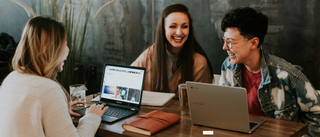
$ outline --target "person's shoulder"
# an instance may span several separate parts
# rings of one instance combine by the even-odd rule
[[[59,87],[60,88],[59,84],[53,80],[51,79],[39,76],[34,76],[36,75],[32,76],[33,82],[31,83],[33,83],[35,87],[42,87],[51,88],[55,88]]]
[[[141,55],[145,55],[152,54],[155,46],[154,45],[154,44],[150,46],[143,51]]]
[[[152,45],[150,46],[141,53],[138,57],[131,65],[131,66],[135,66],[146,67],[146,63],[151,60],[151,58],[153,54],[154,45]]]
[[[270,66],[273,68],[277,69],[281,69],[282,71],[286,71],[292,74],[296,74],[301,72],[305,73],[303,72],[303,68],[298,65],[296,65],[292,64],[284,59],[274,55],[268,54],[269,59],[268,64]]]
[[[12,71],[6,79],[6,83],[10,83],[14,85],[24,89],[26,91],[24,92],[29,92],[36,95],[40,95],[45,94],[45,93],[54,89],[58,90],[62,90],[59,84],[56,82],[50,79],[32,74],[23,73],[16,71]]]
[[[202,55],[196,52],[193,54],[193,56],[195,64],[203,64],[207,63],[207,62],[206,58]]]
[[[14,81],[16,83],[23,83],[24,85],[28,85],[34,87],[38,87],[43,84],[46,83],[54,83],[52,84],[57,83],[52,80],[47,78],[32,74],[17,72],[19,71],[14,71],[10,73],[7,78],[7,81]]]

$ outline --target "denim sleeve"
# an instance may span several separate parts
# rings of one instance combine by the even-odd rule
[[[297,103],[299,104],[301,111],[300,118],[301,122],[307,124],[308,126],[308,133],[303,136],[308,137],[310,136],[315,137],[320,135],[320,98],[319,91],[316,90],[309,81],[304,74],[301,74],[301,75],[297,80],[294,86],[296,92],[297,98]]]
[[[228,57],[223,63],[221,67],[221,71],[220,78],[218,82],[218,85],[231,86],[226,84],[229,83],[227,81],[227,76],[226,78],[227,73],[226,75],[227,71],[228,59]]]

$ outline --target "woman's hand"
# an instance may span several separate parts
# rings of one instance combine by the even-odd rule
[[[77,110],[78,109],[74,109],[73,106],[77,104],[81,104],[85,105],[86,102],[82,101],[75,101],[73,102],[69,102],[68,111],[70,115],[76,117],[80,117],[81,115],[77,113],[74,112],[72,112]]]
[[[101,105],[99,104],[100,105],[93,104],[88,108],[86,110],[86,114],[91,113],[95,114],[101,117],[102,117],[105,112],[108,108],[108,106],[104,107],[104,106],[102,103]]]

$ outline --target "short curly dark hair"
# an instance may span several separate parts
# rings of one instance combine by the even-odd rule
[[[226,29],[230,27],[236,27],[240,30],[240,35],[244,36],[246,38],[257,37],[259,38],[259,42],[258,47],[263,43],[265,35],[266,35],[268,27],[268,17],[260,12],[258,12],[255,10],[249,7],[241,7],[231,11],[225,15],[222,21],[221,26],[222,31],[225,32]]]

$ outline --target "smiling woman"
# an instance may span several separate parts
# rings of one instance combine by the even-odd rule
[[[144,90],[176,93],[175,99],[178,99],[178,84],[188,81],[195,81],[199,82],[212,83],[213,72],[211,64],[206,54],[195,38],[192,24],[192,20],[188,8],[181,4],[175,4],[169,6],[164,9],[160,16],[157,28],[155,43],[145,50],[131,65],[136,66],[145,67],[147,71],[144,84]]]
[[[167,16],[165,20],[165,32],[166,38],[170,44],[167,45],[167,48],[170,53],[174,55],[177,55],[183,47],[183,45],[188,38],[189,34],[189,19],[187,15],[185,13],[181,12],[174,12]]]
[[[77,128],[73,125],[70,115],[77,116],[72,111],[72,106],[79,102],[69,103],[69,95],[67,92],[56,79],[57,74],[62,71],[63,63],[67,56],[69,51],[66,40],[66,31],[62,24],[46,16],[37,16],[30,19],[25,26],[23,30],[22,37],[18,45],[12,61],[13,72],[8,75],[3,82],[0,91],[0,104],[11,104],[1,106],[0,125],[0,136],[3,137],[13,136],[17,137],[34,136],[50,136],[54,137],[67,136],[84,136],[93,137],[101,121],[102,114],[106,111],[107,107],[103,110],[103,105],[91,106],[87,109],[86,114],[81,120]]]

